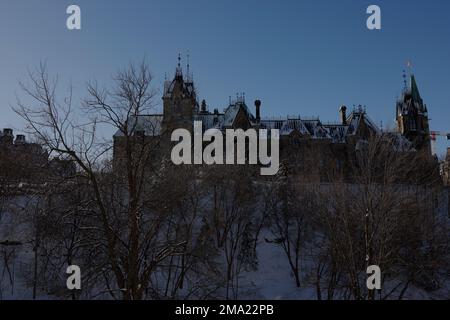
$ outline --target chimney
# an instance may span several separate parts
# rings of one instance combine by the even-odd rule
[[[214,109],[214,113],[213,124],[216,125],[218,124],[218,116],[219,112],[218,109]]]
[[[260,122],[260,110],[261,102],[260,100],[256,100],[255,102],[256,114],[256,121],[259,122]]]
[[[341,121],[342,125],[347,125],[347,118],[346,113],[347,107],[345,106],[341,106],[339,110]]]
[[[206,113],[206,102],[203,98],[201,105],[201,111],[202,113]]]
[[[8,144],[13,144],[14,137],[13,134],[13,130],[9,128],[5,128],[3,131],[3,133],[2,142]]]
[[[25,144],[26,140],[25,135],[17,135],[16,137],[15,144]]]

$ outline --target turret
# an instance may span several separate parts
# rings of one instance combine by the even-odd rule
[[[396,116],[398,131],[410,141],[417,150],[426,150],[431,156],[430,132],[429,127],[428,110],[421,97],[416,80],[414,75],[411,75],[409,86],[406,86],[399,101],[397,101],[396,112]]]
[[[192,129],[192,121],[194,113],[198,110],[198,104],[196,98],[196,94],[193,82],[185,81],[183,75],[180,60],[180,56],[179,59],[174,78],[170,83],[166,83],[163,98],[163,131],[169,134],[176,129],[182,128],[190,130]],[[205,110],[206,108],[206,102],[205,104]]]

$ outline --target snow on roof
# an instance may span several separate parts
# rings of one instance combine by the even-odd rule
[[[231,126],[234,122],[237,115],[240,109],[242,108],[247,115],[248,118],[251,123],[254,123],[256,119],[255,118],[250,111],[244,102],[238,102],[227,107],[224,112],[223,126]]]
[[[280,130],[280,135],[290,135],[293,131],[297,131],[303,135],[307,135],[315,139],[330,139],[335,140],[330,133],[329,128],[321,123],[320,120],[316,119],[304,120],[299,117],[294,119],[293,118],[281,119],[265,119],[261,121],[261,127],[265,129],[276,129]]]
[[[295,132],[299,132],[302,136],[307,136],[313,139],[328,139],[335,143],[346,143],[348,135],[355,135],[357,130],[361,124],[361,120],[365,121],[366,126],[379,135],[383,133],[367,115],[364,109],[360,107],[353,111],[347,118],[347,124],[331,123],[325,124],[321,122],[319,118],[311,118],[296,116],[288,116],[283,118],[263,119],[260,122],[260,128],[265,129],[278,129],[281,136],[288,136]],[[224,111],[224,113],[218,113],[217,110],[213,113],[207,112],[200,113],[194,111],[193,121],[202,121],[204,130],[215,128],[222,130],[233,125],[240,110],[244,111],[248,119],[252,125],[258,125],[256,119],[250,111],[243,100],[237,100],[229,105]],[[155,115],[144,115],[136,117],[138,122],[135,131],[144,131],[144,135],[151,136],[161,135],[162,114]],[[165,82],[165,94],[170,94],[174,88],[176,81],[181,81],[178,79]],[[193,85],[194,84],[182,81],[184,94],[195,93]],[[398,142],[406,146],[407,142],[404,138],[403,140]],[[114,136],[123,136],[122,132],[117,132]]]
[[[346,141],[346,137],[349,127],[348,125],[336,124],[325,124],[324,126],[327,130],[329,135],[334,143],[345,143]]]
[[[207,114],[198,114],[194,115],[194,121],[202,121],[203,127],[206,130],[214,128],[219,129],[221,129],[224,119],[224,114],[217,114],[209,113]]]
[[[363,120],[367,126],[373,130],[376,134],[380,135],[381,131],[378,127],[370,118],[365,111],[359,110],[354,110],[349,116],[347,120],[348,124],[349,122],[349,127],[346,134],[351,135],[355,135],[358,128],[359,128],[361,119],[363,119]]]
[[[295,129],[303,135],[309,134],[308,130],[306,128],[301,119],[288,119],[288,120],[284,122],[281,128],[281,135],[287,135],[291,134]]]
[[[281,130],[283,126],[285,120],[283,119],[278,120],[270,119],[271,120],[263,119],[265,120],[261,120],[261,127],[268,130],[275,129]]]
[[[188,96],[194,96],[195,98],[195,89],[194,84],[195,83],[186,81],[182,78],[178,78],[176,77],[171,81],[165,81],[164,84],[164,92],[163,97],[170,97],[174,89],[177,82],[181,82],[181,84],[182,94]]]

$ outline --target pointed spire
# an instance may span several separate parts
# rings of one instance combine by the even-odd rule
[[[404,89],[403,87],[404,92],[406,92],[408,88],[407,87],[407,79],[406,70],[403,70],[403,73],[402,78],[403,76]]]
[[[417,102],[421,102],[422,101],[417,84],[415,78],[416,77],[412,74],[410,78],[410,87],[411,93],[413,100]]]
[[[176,70],[176,77],[182,77],[181,59],[181,53],[179,53],[178,56],[178,62]]]
[[[187,67],[186,76],[186,81],[190,83],[193,83],[193,75],[190,70],[190,54],[188,49],[187,56],[187,62],[186,69]]]
[[[407,67],[409,76],[413,75],[412,74],[412,63],[409,59],[407,62]]]

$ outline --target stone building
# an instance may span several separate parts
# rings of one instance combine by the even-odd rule
[[[247,104],[244,94],[237,95],[235,99],[230,98],[227,106],[222,110],[209,108],[205,100],[200,102],[191,75],[184,76],[180,64],[178,64],[173,80],[165,82],[163,96],[163,114],[141,115],[133,119],[135,126],[134,135],[149,141],[158,141],[158,149],[167,151],[166,146],[171,146],[170,136],[174,129],[183,128],[192,131],[194,121],[202,121],[203,130],[215,128],[223,131],[227,129],[278,129],[280,134],[280,145],[281,159],[284,169],[300,173],[307,179],[326,181],[331,174],[338,173],[345,176],[348,169],[349,158],[353,157],[357,149],[364,145],[372,135],[388,135],[394,138],[399,149],[420,151],[431,156],[427,108],[420,95],[414,74],[410,76],[410,84],[404,88],[401,98],[397,101],[396,110],[397,130],[393,132],[383,132],[368,115],[364,107],[358,106],[350,110],[345,106],[341,106],[338,111],[339,119],[336,123],[326,123],[317,118],[308,118],[299,115],[275,118],[269,118],[262,116],[264,109],[260,100],[255,100],[253,112]],[[124,136],[118,131],[114,136],[114,162],[117,169],[123,157]]]
[[[50,160],[48,152],[39,144],[27,141],[25,135],[18,134],[15,137],[12,129],[6,128],[0,134],[0,179],[5,179],[12,182],[25,181],[42,182],[53,178],[73,176],[76,170],[75,165],[72,161],[62,160],[57,158]]]
[[[47,164],[48,154],[44,151],[40,145],[26,141],[25,135],[20,135],[14,136],[12,129],[6,128],[0,133],[0,177],[3,179],[16,180],[31,179],[39,175],[43,170]]]
[[[428,110],[421,97],[419,91],[414,75],[411,75],[409,87],[403,91],[401,99],[397,103],[397,114],[396,116],[398,131],[411,142],[416,150],[424,150],[431,155],[431,145],[429,124],[428,117]]]

